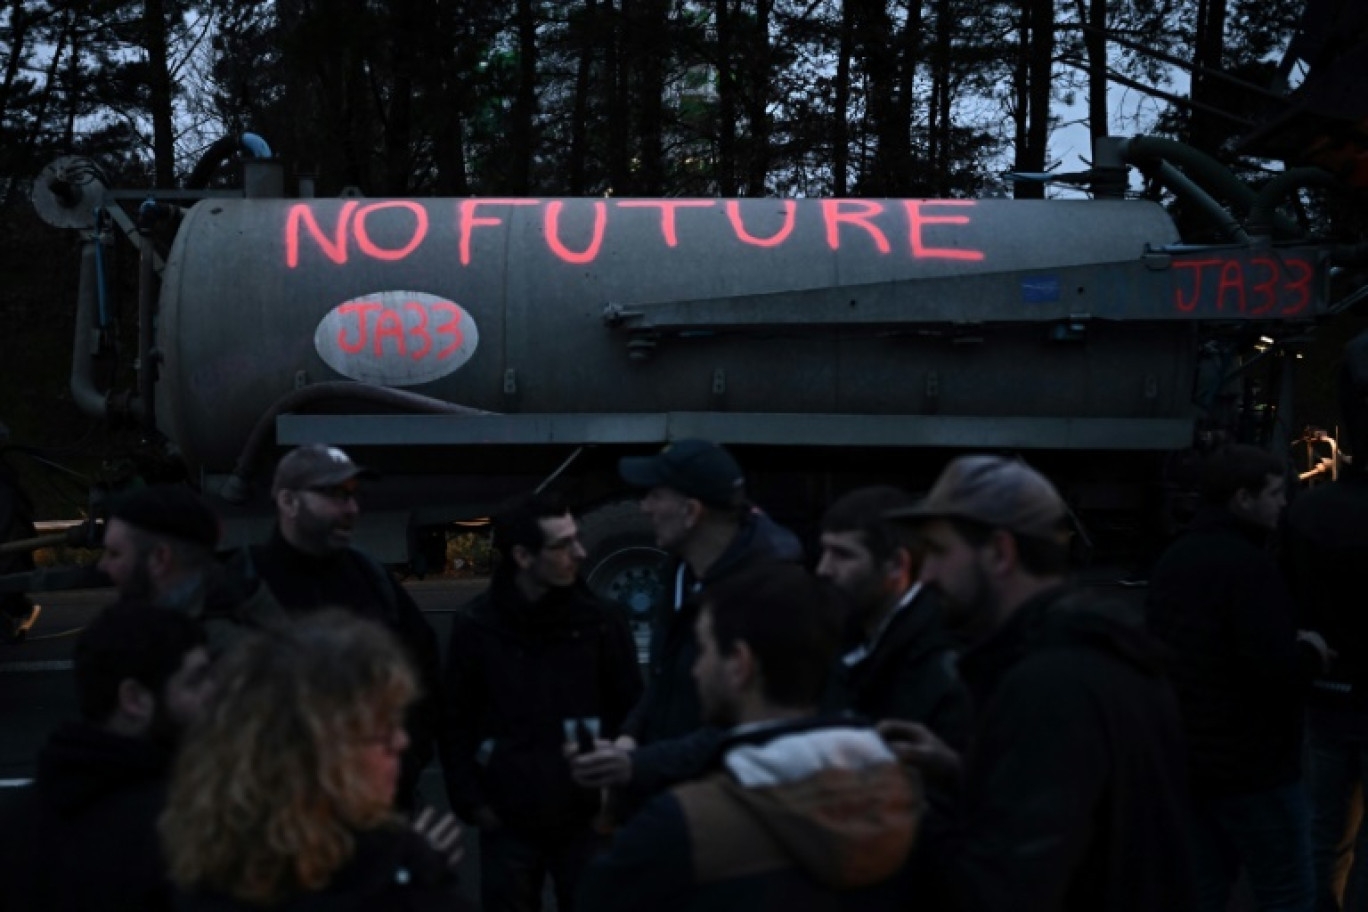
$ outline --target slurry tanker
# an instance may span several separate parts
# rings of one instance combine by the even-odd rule
[[[671,439],[703,436],[731,447],[747,471],[752,498],[811,540],[815,518],[836,493],[878,479],[922,490],[949,456],[969,449],[1019,453],[1052,476],[1076,510],[1083,539],[1103,544],[1144,528],[1160,509],[1166,455],[1193,447],[1199,433],[1290,439],[1272,424],[1287,408],[1284,362],[1295,341],[1331,312],[1328,277],[1339,247],[1302,234],[1278,210],[1309,176],[1291,171],[1256,193],[1200,154],[1164,139],[1140,138],[1101,142],[1088,180],[1093,198],[1024,201],[999,199],[284,198],[280,162],[268,157],[244,162],[244,191],[125,191],[105,186],[92,162],[68,157],[50,164],[34,187],[35,204],[47,220],[83,233],[72,394],[87,413],[140,422],[157,457],[178,462],[225,516],[228,545],[263,536],[271,515],[269,475],[280,452],[307,441],[337,444],[380,473],[365,501],[360,541],[383,559],[400,563],[449,524],[485,517],[500,499],[555,480],[581,507],[590,583],[640,611],[656,597],[654,541],[614,468],[621,455],[653,451]],[[113,390],[98,386],[93,340],[116,305],[136,315],[135,383]],[[1212,242],[1188,242],[1160,202],[1124,197],[1131,166],[1163,185]],[[113,302],[109,263],[131,257],[140,275],[136,300]]]

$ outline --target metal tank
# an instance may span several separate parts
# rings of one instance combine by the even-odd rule
[[[281,397],[310,384],[341,379],[391,387],[501,415],[623,415],[962,416],[971,418],[1113,420],[1096,431],[1119,446],[1164,447],[1173,435],[1151,436],[1154,419],[1188,422],[1192,346],[1171,253],[1178,236],[1167,214],[1154,203],[1112,201],[491,199],[323,200],[211,199],[190,208],[177,232],[163,276],[156,337],[162,360],[155,396],[157,424],[193,464],[220,473],[234,465],[253,426]],[[746,421],[755,442],[818,444],[832,442],[821,422],[776,420],[771,431]],[[863,430],[866,443],[908,444],[907,430]],[[1077,446],[1087,441],[1024,435],[1020,445]],[[1128,444],[1120,421],[1141,421]]]
[[[691,435],[713,439],[737,450],[755,498],[789,521],[811,523],[836,492],[880,478],[914,489],[929,480],[953,450],[1020,450],[1057,480],[1079,514],[1147,513],[1164,453],[1191,446],[1199,414],[1238,432],[1257,422],[1276,441],[1290,386],[1255,375],[1294,356],[1296,341],[1331,312],[1328,278],[1336,247],[1306,237],[1276,212],[1285,195],[1313,177],[1295,172],[1257,192],[1202,155],[1168,140],[1101,139],[1087,181],[1097,200],[670,199],[277,199],[280,164],[250,142],[244,191],[113,191],[93,162],[69,157],[53,162],[34,184],[34,204],[48,222],[82,230],[83,244],[71,383],[74,401],[89,414],[141,423],[154,456],[189,473],[221,505],[231,542],[259,539],[271,517],[268,457],[296,443],[323,441],[343,446],[384,474],[365,507],[365,546],[388,561],[411,559],[416,531],[483,516],[505,495],[560,479],[588,510],[581,519],[591,585],[642,614],[656,597],[654,538],[614,472],[618,456]],[[138,262],[136,386],[103,390],[96,356],[123,357],[108,328],[108,265],[119,235],[133,243]],[[1120,199],[1134,164],[1185,203],[1204,243],[1185,238],[1158,203]]]

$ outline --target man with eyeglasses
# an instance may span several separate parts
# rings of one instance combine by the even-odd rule
[[[599,807],[600,791],[576,786],[565,755],[597,740],[615,737],[642,690],[634,642],[624,613],[594,595],[578,575],[585,553],[575,520],[562,497],[537,492],[505,504],[494,517],[493,530],[498,559],[490,587],[452,620],[446,675],[448,718],[455,762],[446,771],[453,810],[480,829],[481,892],[484,912],[531,912],[540,909],[545,880],[551,880],[560,912],[570,912],[579,877],[598,845],[590,823]]]
[[[411,709],[406,723],[411,743],[404,754],[397,803],[410,808],[417,802],[416,789],[420,773],[434,755],[443,716],[439,652],[435,633],[410,595],[378,561],[351,545],[360,510],[359,497],[361,481],[376,477],[374,472],[356,464],[346,452],[336,447],[314,444],[300,447],[283,456],[277,467],[271,488],[278,520],[269,542],[249,548],[249,573],[263,581],[287,615],[298,615],[324,608],[342,608],[391,628],[406,647],[421,680],[423,696]]]

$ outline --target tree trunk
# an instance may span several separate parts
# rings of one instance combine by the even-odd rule
[[[882,0],[847,0],[856,6],[856,30],[858,46],[863,56],[868,82],[868,108],[876,143],[874,164],[869,173],[861,176],[861,192],[866,195],[883,196],[896,196],[897,175],[906,157],[907,135],[899,116],[897,42],[889,40],[892,30],[892,23]]]
[[[1198,0],[1193,53],[1194,70],[1191,79],[1191,97],[1195,105],[1190,109],[1189,130],[1189,142],[1193,147],[1213,155],[1220,143],[1221,131],[1215,117],[1201,108],[1202,103],[1210,104],[1216,88],[1215,81],[1203,75],[1203,69],[1221,70],[1224,53],[1224,32],[1227,15],[1227,0]]]
[[[0,86],[0,131],[3,131],[8,113],[9,101],[26,48],[26,43],[29,20],[24,0],[12,0],[10,16],[10,31],[11,41],[3,79],[3,86]]]
[[[1024,101],[1024,111],[1018,123],[1019,128],[1024,128],[1023,143],[1018,149],[1017,169],[1029,172],[1043,172],[1046,167],[1049,131],[1051,80],[1053,65],[1053,0],[1025,0],[1023,12],[1022,47],[1024,84],[1018,89]],[[1044,198],[1044,184],[1018,181],[1015,191],[1016,198]]]
[[[538,61],[536,3],[532,0],[518,0],[515,17],[518,45],[518,82],[512,110],[512,121],[510,125],[510,150],[511,167],[505,191],[515,196],[526,196],[532,191],[532,167],[535,149],[535,122],[537,114],[537,97]]]
[[[832,120],[833,195],[839,197],[847,195],[849,185],[849,103],[851,91],[851,59],[854,53],[854,32],[851,3],[842,3]]]
[[[722,196],[736,195],[738,166],[736,136],[738,104],[737,96],[738,84],[734,67],[734,26],[730,0],[715,0],[716,24],[716,56],[718,99],[716,176],[718,191]]]
[[[1088,62],[1088,78],[1089,92],[1088,103],[1090,136],[1095,146],[1096,141],[1109,135],[1108,78],[1107,42],[1105,31],[1107,24],[1107,0],[1089,0],[1087,21],[1092,28],[1085,33],[1085,44]]]
[[[567,164],[569,173],[568,188],[570,195],[578,196],[586,193],[586,163],[588,152],[588,123],[594,52],[596,45],[595,36],[600,26],[597,0],[585,0],[579,33],[574,43],[578,51],[572,108],[571,138]]]
[[[669,0],[645,0],[640,5],[640,40],[638,98],[639,105],[638,136],[640,168],[635,185],[640,195],[655,196],[665,193],[664,130],[664,60],[669,50],[667,29]]]
[[[952,0],[938,0],[935,21],[935,38],[931,57],[932,65],[931,70],[932,84],[928,115],[928,157],[930,170],[933,176],[932,195],[943,196],[948,192],[948,176],[951,152],[951,122],[950,111],[952,99],[950,61],[952,52],[951,45]]]
[[[907,7],[907,16],[900,42],[898,92],[898,118],[901,152],[894,188],[898,195],[914,194],[926,196],[926,186],[915,186],[917,179],[911,140],[912,125],[915,121],[915,79],[922,42],[922,17],[921,0],[909,0]]]
[[[610,191],[620,194],[630,191],[630,88],[631,84],[628,49],[631,35],[632,0],[618,0],[619,6],[612,20],[614,27],[605,32],[606,42],[604,50],[604,77],[610,102],[608,112],[606,156]],[[612,0],[607,0],[610,10]]]
[[[420,34],[425,16],[417,0],[396,0],[390,4],[388,62],[392,80],[387,95],[388,106],[384,109],[383,140],[385,159],[383,163],[384,183],[380,193],[389,196],[403,196],[412,193],[414,176],[414,128],[413,105],[416,84],[414,50],[423,46]]]
[[[148,67],[148,106],[153,128],[153,153],[155,186],[159,189],[175,188],[175,143],[172,82],[170,72],[167,27],[168,11],[164,0],[144,0],[143,41]]]
[[[748,44],[746,89],[747,115],[750,141],[747,159],[746,192],[748,196],[764,196],[770,161],[770,129],[768,105],[772,87],[770,32],[772,0],[757,0],[755,21]]]

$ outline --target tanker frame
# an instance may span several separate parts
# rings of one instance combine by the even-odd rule
[[[1288,405],[1275,370],[1254,376],[1250,364],[1275,366],[1332,308],[1327,287],[1335,246],[1308,237],[1276,213],[1285,196],[1319,174],[1292,173],[1257,194],[1199,153],[1165,140],[1139,137],[1100,142],[1089,179],[1092,200],[284,198],[278,160],[244,162],[245,191],[123,191],[104,187],[91,163],[70,157],[50,164],[34,188],[35,203],[48,220],[84,232],[72,392],[88,413],[139,420],[161,454],[179,460],[225,516],[226,545],[261,538],[270,519],[269,470],[282,448],[318,440],[343,446],[382,474],[366,502],[359,541],[386,561],[404,562],[420,531],[485,516],[499,499],[556,478],[581,505],[590,584],[641,612],[656,598],[652,537],[614,471],[618,457],[691,435],[727,443],[746,467],[753,496],[802,532],[836,492],[878,478],[922,489],[951,454],[968,449],[1021,452],[1058,481],[1087,529],[1102,530],[1107,518],[1153,511],[1164,454],[1192,447],[1199,426],[1291,439],[1270,425]],[[107,292],[103,272],[118,238],[132,242],[138,258],[136,385],[123,391],[97,388],[90,345]],[[1187,244],[1163,205],[1123,196],[1132,165],[1166,186],[1205,222],[1218,243]]]

